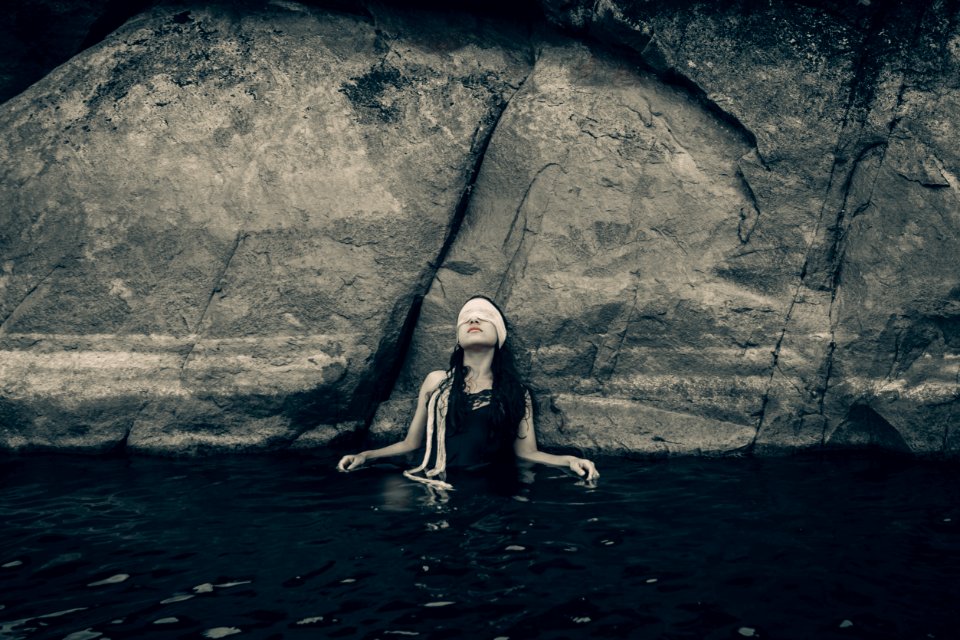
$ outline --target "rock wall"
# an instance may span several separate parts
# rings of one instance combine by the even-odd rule
[[[534,71],[502,117],[485,158],[464,223],[424,302],[407,369],[398,389],[414,393],[424,372],[444,360],[453,344],[452,320],[466,296],[483,291],[503,303],[514,326],[515,346],[528,357],[532,380],[543,397],[541,440],[630,451],[682,441],[684,448],[713,451],[713,440],[747,447],[756,431],[749,416],[760,410],[769,358],[784,302],[774,296],[733,286],[717,269],[735,260],[743,247],[738,235],[742,212],[753,206],[750,195],[737,170],[737,160],[751,149],[739,130],[713,117],[681,91],[578,43],[562,41],[542,45]]]
[[[960,10],[955,3],[755,3],[543,2],[547,24],[433,10],[357,4],[346,11],[277,0],[266,3],[160,4],[0,107],[0,446],[8,450],[114,448],[166,452],[323,446],[339,434],[365,431],[380,441],[402,435],[422,376],[447,362],[457,309],[468,295],[481,292],[499,300],[513,326],[511,341],[537,393],[541,442],[610,452],[681,453],[781,452],[813,447],[874,445],[921,454],[960,452],[960,156],[957,151],[960,98]]]
[[[442,340],[461,300],[474,291],[493,295],[505,306],[525,338],[532,380],[541,392],[542,433],[550,443],[654,453],[755,451],[769,454],[811,447],[875,445],[902,451],[955,454],[960,412],[958,199],[956,162],[958,51],[957,4],[854,3],[660,3],[603,1],[596,3],[545,3],[549,19],[584,38],[618,46],[617,55],[682,89],[674,101],[635,110],[623,107],[625,86],[641,104],[652,105],[642,74],[602,74],[595,60],[541,56],[529,83],[513,101],[496,132],[464,228],[427,298],[412,353],[400,384],[396,400],[383,406],[373,430],[394,436],[407,420],[415,382],[441,357],[427,346]],[[623,148],[636,145],[658,151],[629,158]],[[683,102],[699,107],[700,121],[684,113]]]
[[[72,59],[0,110],[2,293],[0,301],[0,383],[3,447],[117,447],[152,451],[287,446],[307,429],[321,442],[364,419],[395,356],[396,344],[418,296],[423,295],[487,138],[504,105],[528,72],[530,52],[508,24],[497,28],[466,15],[384,12],[351,14],[278,1],[267,5],[164,5],[134,19],[99,45]]]

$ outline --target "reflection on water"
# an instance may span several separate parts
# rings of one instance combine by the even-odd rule
[[[600,461],[602,479],[593,487],[559,470],[541,467],[525,470],[509,492],[480,475],[458,476],[450,493],[405,480],[394,469],[374,468],[343,475],[333,471],[334,458],[250,457],[190,460],[39,457],[6,458],[0,469],[0,638],[307,638],[476,637],[493,638],[636,637],[667,638],[955,638],[953,613],[960,590],[960,493],[955,466],[862,458],[747,460]]]

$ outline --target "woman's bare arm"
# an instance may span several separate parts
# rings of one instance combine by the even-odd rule
[[[396,443],[380,448],[344,456],[337,465],[338,470],[347,471],[355,469],[372,460],[380,458],[410,453],[420,447],[423,442],[427,420],[427,405],[430,397],[446,376],[446,372],[438,370],[427,375],[420,389],[415,413],[404,439]]]
[[[528,393],[526,411],[518,430],[518,436],[514,444],[514,450],[517,457],[529,461],[555,466],[568,468],[588,480],[594,480],[600,476],[593,462],[589,460],[568,455],[556,455],[538,450],[532,414],[532,400]]]

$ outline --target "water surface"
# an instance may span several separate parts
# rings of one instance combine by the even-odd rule
[[[601,480],[592,487],[554,468],[536,467],[514,495],[498,493],[478,478],[460,478],[456,491],[441,495],[381,467],[343,475],[332,470],[335,459],[257,456],[183,460],[37,456],[0,459],[0,638],[374,638],[743,638],[952,638],[959,632],[953,612],[960,595],[960,487],[955,466],[890,459],[853,458],[600,460]]]

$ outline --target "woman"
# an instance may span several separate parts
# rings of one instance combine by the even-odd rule
[[[457,322],[457,344],[451,356],[449,371],[434,371],[427,375],[420,389],[416,411],[405,438],[401,441],[382,448],[344,456],[337,465],[340,471],[351,471],[374,459],[405,454],[415,451],[427,440],[421,465],[403,473],[410,479],[444,488],[452,488],[445,480],[447,468],[512,463],[516,458],[568,468],[588,480],[595,480],[599,475],[592,461],[568,455],[554,455],[538,450],[533,423],[531,396],[515,371],[509,346],[505,344],[507,336],[505,321],[500,310],[489,298],[474,295],[461,309]]]

